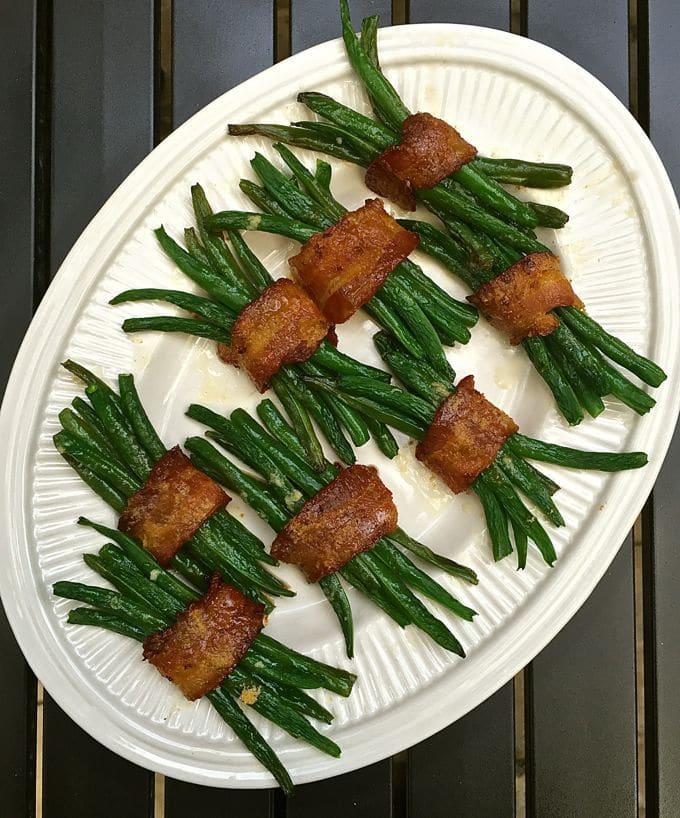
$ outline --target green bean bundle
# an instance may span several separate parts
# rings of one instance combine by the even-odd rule
[[[312,660],[261,632],[254,640],[241,662],[216,689],[208,693],[206,697],[249,750],[271,773],[286,792],[292,792],[292,782],[285,768],[238,703],[247,704],[293,736],[334,757],[338,757],[341,751],[337,744],[316,729],[309,718],[331,725],[334,715],[304,691],[311,689],[325,689],[343,696],[350,694],[355,678],[353,674]],[[201,598],[199,591],[164,569],[134,538],[81,517],[80,523],[91,527],[116,542],[104,545],[97,554],[84,554],[85,563],[116,589],[60,580],[52,587],[55,595],[90,605],[69,610],[68,620],[70,624],[101,627],[140,641],[173,624],[176,616],[189,604]],[[211,571],[196,559],[193,565],[201,590],[207,585]]]
[[[59,415],[62,428],[54,437],[55,446],[86,483],[118,513],[122,512],[129,497],[141,488],[148,476],[152,465],[162,457],[166,450],[144,410],[131,375],[119,375],[119,392],[115,391],[85,368],[68,360],[63,366],[86,384],[85,394],[88,400],[76,396],[70,408],[65,408]],[[270,596],[293,596],[293,592],[264,566],[278,564],[265,550],[264,544],[225,508],[212,515],[182,547],[173,559],[171,565],[182,573],[186,557],[199,561],[206,569],[219,571],[224,579],[254,601],[261,602],[269,612],[273,608]]]
[[[161,247],[186,275],[207,293],[208,297],[172,290],[147,288],[128,290],[114,297],[110,303],[154,300],[172,304],[190,313],[192,317],[161,316],[129,318],[122,325],[125,332],[154,331],[179,332],[211,339],[219,343],[229,344],[231,329],[238,313],[274,280],[237,232],[229,232],[232,251],[222,237],[209,234],[205,226],[212,212],[202,187],[193,185],[192,198],[197,227],[185,230],[186,250],[173,240],[162,227],[155,231]],[[362,414],[342,401],[330,401],[326,393],[308,385],[302,380],[303,375],[334,376],[338,374],[358,374],[380,380],[389,380],[389,374],[362,363],[338,351],[328,340],[324,340],[309,360],[302,364],[284,365],[271,380],[271,387],[281,402],[305,448],[309,460],[314,468],[322,468],[323,453],[314,426],[314,421],[341,460],[350,464],[356,460],[347,435],[355,446],[362,446],[372,436],[386,456],[393,457],[396,452],[396,443],[385,424],[373,422],[368,424]]]
[[[326,461],[323,473],[314,472],[305,462],[303,449],[293,430],[270,401],[265,400],[257,407],[263,426],[242,409],[237,409],[227,418],[197,404],[189,406],[188,416],[211,427],[207,435],[265,479],[264,484],[244,471],[202,437],[190,437],[185,444],[196,466],[242,497],[276,532],[280,531],[303,505],[305,500],[313,496],[338,474],[338,467]],[[413,623],[444,648],[464,657],[463,647],[451,631],[426,608],[410,588],[419,592],[465,620],[471,620],[476,612],[459,601],[411,560],[402,549],[451,574],[472,583],[477,581],[474,572],[433,552],[398,529],[383,538],[370,550],[353,557],[338,573],[368,597],[402,627]],[[348,656],[353,656],[353,624],[351,606],[336,572],[323,578],[319,583],[340,622]],[[287,506],[282,498],[298,491],[296,507]]]
[[[213,233],[228,230],[255,230],[283,235],[303,243],[339,220],[347,211],[333,196],[330,190],[330,167],[325,163],[317,163],[316,174],[309,171],[285,145],[277,144],[276,148],[292,175],[286,175],[260,154],[256,154],[251,164],[262,184],[241,180],[241,189],[264,212],[222,211],[215,214],[205,222]],[[477,311],[469,305],[454,299],[427,277],[419,266],[407,259],[395,268],[377,292],[362,308],[381,326],[391,331],[412,354],[424,357],[438,370],[447,375],[450,368],[442,347],[470,341],[470,328],[477,322]]]
[[[612,472],[643,467],[647,462],[647,457],[643,452],[620,453],[603,453],[583,451],[543,442],[515,433],[508,438],[491,465],[478,476],[471,487],[482,503],[495,561],[511,554],[514,546],[509,532],[513,534],[519,569],[526,566],[528,541],[532,541],[538,548],[544,560],[551,566],[557,556],[550,536],[521,499],[523,494],[553,526],[563,526],[564,520],[552,497],[559,486],[526,461],[534,460],[572,468]],[[425,434],[442,399],[455,391],[453,380],[443,381],[438,373],[403,350],[388,333],[380,332],[374,339],[380,355],[404,385],[405,389],[389,384],[382,384],[379,389],[361,377],[342,377],[334,381],[317,381],[316,385],[327,390],[334,397],[340,397],[412,438],[421,439]]]
[[[571,181],[570,169],[557,165],[532,165],[516,160],[475,159],[431,189],[418,190],[415,197],[445,224],[446,233],[426,222],[399,220],[405,226],[421,235],[419,248],[436,259],[474,291],[527,254],[548,250],[532,232],[535,226],[562,227],[567,215],[547,206],[521,202],[499,186],[498,181],[540,186],[553,186]],[[561,324],[549,336],[525,338],[522,343],[529,358],[550,389],[561,413],[571,425],[580,423],[585,412],[596,418],[604,409],[603,396],[612,395],[641,415],[649,411],[656,401],[609,362],[613,362],[655,388],[667,378],[661,368],[606,331],[592,317],[572,306],[553,310]],[[341,0],[342,32],[350,62],[367,91],[377,120],[373,120],[322,94],[311,92],[300,94],[298,99],[327,122],[299,122],[290,127],[258,124],[230,126],[230,134],[260,133],[276,140],[327,153],[366,166],[397,141],[402,122],[410,113],[387,78],[383,74],[378,63],[375,18],[364,19],[360,40],[352,29],[346,0]]]

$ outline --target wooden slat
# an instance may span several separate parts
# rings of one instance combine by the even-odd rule
[[[670,818],[680,811],[680,705],[680,645],[677,638],[677,629],[680,618],[680,551],[677,546],[680,527],[680,510],[677,487],[680,470],[680,432],[676,430],[673,442],[658,480],[648,509],[649,515],[644,545],[648,559],[645,567],[650,569],[646,578],[652,589],[644,601],[649,623],[645,633],[646,662],[645,675],[647,734],[647,814]],[[666,166],[677,193],[680,189],[680,149],[677,138],[680,121],[680,102],[677,85],[673,80],[678,59],[677,40],[680,33],[680,7],[675,0],[655,0],[649,6],[649,111],[650,135]]]
[[[411,0],[409,7],[409,23],[427,23],[446,22],[484,26],[508,30],[510,23],[510,2],[506,0],[458,0],[454,3],[447,0]]]
[[[200,4],[189,0],[173,0],[173,35],[172,86],[173,108],[172,126],[176,127],[211,100],[272,64],[274,60],[274,3],[270,0],[250,0],[246,8],[237,0],[204,0]],[[181,782],[168,778],[165,782],[165,818],[185,818],[191,814],[204,818],[260,818],[279,817],[280,811],[276,808],[281,798],[266,790],[243,791],[202,787]]]
[[[432,818],[479,818],[486,815],[495,818],[512,818],[515,812],[513,686],[511,682],[458,722],[409,751],[409,801],[410,815]]]
[[[538,40],[562,52],[592,73],[613,91],[624,103],[628,104],[628,0],[605,0],[595,3],[590,0],[572,0],[568,3],[563,3],[559,0],[528,0],[528,33],[531,38]]]
[[[0,348],[0,396],[4,393],[6,382],[16,353],[32,312],[33,290],[34,203],[33,190],[34,148],[33,83],[36,58],[35,37],[37,21],[33,3],[10,4],[4,10],[0,36],[0,49],[3,55],[0,73],[0,168],[0,239],[5,255],[5,262],[0,273],[3,295],[0,301],[0,323],[3,328],[3,342]],[[14,639],[3,611],[0,607],[0,654],[3,658],[0,676],[0,734],[6,738],[0,744],[0,796],[3,811],[11,815],[33,815],[34,805],[36,683]]]
[[[631,541],[628,537],[614,563],[580,613],[531,665],[529,680],[527,794],[530,814],[541,816],[606,815],[629,816],[636,814],[636,725],[634,641],[634,592]],[[530,0],[528,8],[528,35],[559,50],[592,72],[627,104],[628,100],[628,29],[626,0],[605,0],[597,4],[581,0],[566,5],[556,0],[541,2]]]
[[[527,774],[528,814],[542,818],[571,818],[576,815],[625,817],[636,815],[635,657],[633,597],[631,588],[632,541],[628,539],[600,584],[580,611],[530,666],[528,685],[528,710],[531,714],[528,731]]]
[[[303,50],[319,43],[338,38],[341,34],[337,2],[324,2],[324,0],[291,0],[291,40],[293,53]],[[391,15],[391,0],[352,0],[351,4],[352,22],[358,31],[361,20],[364,16],[376,14],[380,15],[380,26],[390,25]]]
[[[65,0],[53,0],[51,259],[53,272],[88,221],[112,191],[153,146],[153,2],[103,0],[97,3],[74,4]],[[151,814],[153,775],[109,752],[86,735],[46,695],[44,709],[43,818],[57,818],[64,815],[65,804],[71,818],[122,816],[145,818]]]
[[[271,65],[274,59],[274,5],[272,0],[249,0],[248,4],[218,0],[203,0],[199,3],[181,0],[173,3],[173,121],[176,127],[205,105],[240,82]]]

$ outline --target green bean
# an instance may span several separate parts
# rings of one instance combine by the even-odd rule
[[[519,525],[514,521],[511,520],[511,525],[513,532],[515,547],[517,554],[517,564],[518,570],[522,570],[526,568],[527,557],[528,553],[528,536],[525,528]]]
[[[346,439],[342,430],[333,413],[321,396],[315,395],[307,384],[308,379],[299,377],[291,367],[284,367],[278,372],[285,377],[290,388],[296,395],[321,429],[332,447],[343,462],[349,465],[353,464],[356,459],[354,451]],[[350,400],[345,400],[349,405],[353,405]]]
[[[122,416],[122,408],[120,398],[111,387],[83,366],[69,359],[61,363],[62,367],[81,380],[87,386],[96,385],[106,392],[113,403],[115,403],[121,411]]]
[[[61,426],[64,430],[80,439],[87,445],[109,457],[117,457],[116,452],[112,448],[106,437],[100,432],[98,428],[93,426],[69,408],[65,408],[58,415]]]
[[[151,331],[187,334],[204,338],[228,345],[230,341],[230,333],[210,323],[191,318],[184,318],[169,316],[155,316],[151,317],[129,318],[122,323],[123,332],[130,333],[145,331]]]
[[[244,194],[261,210],[267,214],[287,219],[288,217],[287,213],[269,193],[264,188],[249,180],[242,178],[239,182],[239,187]],[[236,231],[228,230],[229,234]]]
[[[528,202],[527,205],[535,214],[538,220],[537,224],[542,227],[546,227],[554,229],[560,229],[566,225],[569,220],[569,215],[558,208],[540,203],[532,202]]]
[[[598,395],[606,395],[609,390],[609,384],[607,374],[600,365],[598,359],[591,349],[572,333],[566,324],[560,323],[554,331],[550,334],[549,339],[553,344],[559,344],[570,359],[583,379],[587,382]]]
[[[284,407],[290,419],[299,442],[304,448],[305,455],[308,459],[310,464],[315,471],[321,471],[324,467],[324,455],[310,419],[309,414],[296,394],[289,385],[285,372],[281,370],[271,378],[270,384]]]
[[[425,562],[429,563],[450,575],[458,577],[471,584],[478,584],[478,577],[473,570],[436,553],[407,534],[399,528],[389,534],[386,539],[395,543],[406,549]]]
[[[193,585],[203,593],[207,592],[209,585],[209,569],[205,567],[192,555],[187,554],[185,547],[175,554],[170,563],[171,567],[180,574],[185,579]]]
[[[392,369],[403,384],[416,395],[429,404],[432,410],[455,388],[452,378],[446,381],[425,362],[416,360],[396,347],[387,333],[380,332],[373,336],[373,340],[382,358]]]
[[[557,526],[562,526],[566,523],[542,481],[536,479],[534,472],[524,460],[517,456],[509,449],[498,452],[495,462],[499,465],[510,481],[516,485],[526,496],[530,498],[552,523]]]
[[[368,568],[355,558],[342,567],[339,572],[344,579],[355,587],[371,600],[402,628],[412,624],[412,620],[402,607],[393,600],[384,590],[382,586]]]
[[[337,744],[319,732],[300,714],[291,708],[286,706],[273,695],[268,687],[262,686],[256,699],[248,704],[257,712],[276,724],[295,738],[300,738],[323,752],[334,757],[340,757],[341,751]],[[239,675],[236,671],[236,679],[233,674],[225,678],[220,688],[237,697],[240,696]]]
[[[200,469],[213,478],[222,483],[229,489],[239,494],[276,531],[282,530],[288,520],[288,515],[269,493],[265,485],[245,474],[222,455],[207,441],[198,437],[189,437],[184,445],[193,455],[192,459]]]
[[[429,189],[419,189],[416,193],[416,198],[427,206],[434,206],[456,218],[461,220],[485,233],[492,238],[496,238],[514,248],[526,253],[541,252],[549,250],[545,246],[512,225],[495,216],[461,194],[454,188],[448,186],[444,188],[441,184],[436,187]]]
[[[166,453],[166,449],[156,432],[148,417],[140,400],[135,385],[133,376],[129,374],[120,374],[118,379],[120,396],[125,414],[134,431],[137,438],[153,462],[157,461]]]
[[[175,263],[183,273],[219,302],[236,313],[240,312],[249,301],[248,297],[239,289],[230,283],[222,276],[208,267],[200,263],[170,237],[162,226],[154,231],[157,238],[164,251]],[[211,217],[205,221],[208,225],[215,217]]]
[[[287,177],[270,163],[262,154],[256,152],[250,164],[265,188],[287,212],[292,219],[315,227],[322,230],[330,226],[333,220],[320,212],[315,202],[304,193]]]
[[[242,660],[230,676],[241,685],[241,695],[245,691],[264,686],[268,688],[274,696],[288,706],[305,716],[319,720],[327,724],[331,724],[334,718],[332,713],[322,706],[313,698],[307,694],[302,689],[281,683],[278,679],[272,679],[254,669],[246,660]]]
[[[363,446],[371,437],[363,416],[350,407],[343,400],[329,401],[324,393],[316,396],[320,401],[324,402],[335,417],[337,422],[346,429],[355,447]],[[325,372],[313,363],[311,359],[297,366],[300,372],[313,377],[324,377]],[[376,383],[371,377],[371,382]]]
[[[573,170],[569,165],[531,162],[525,160],[501,158],[491,158],[478,156],[470,164],[498,182],[536,188],[554,188],[571,184]]]
[[[421,629],[444,648],[464,657],[465,653],[461,644],[445,625],[430,613],[422,603],[385,564],[381,563],[377,556],[369,550],[355,557],[354,561],[360,560],[379,580],[385,594],[394,600],[397,605],[403,607],[415,625]]]
[[[366,416],[365,420],[368,426],[371,436],[375,441],[383,455],[392,460],[398,453],[399,447],[394,437],[386,424],[370,416]]]
[[[112,566],[99,556],[92,554],[86,554],[82,557],[86,565],[112,584],[119,591],[144,609],[149,617],[158,615],[156,608],[149,601],[146,595],[140,591],[137,585],[138,574],[132,574],[123,570],[119,570],[117,566]],[[165,618],[169,615],[165,609],[161,611]]]
[[[369,398],[387,407],[400,411],[405,418],[419,422],[427,426],[432,422],[433,414],[432,403],[390,384],[377,383],[368,378],[352,376],[341,376],[336,382],[339,391],[357,397]]]
[[[608,333],[595,321],[584,312],[575,308],[562,307],[555,310],[561,319],[583,340],[596,346],[611,359],[637,376],[646,383],[657,388],[667,377],[664,371],[652,361],[638,354],[622,341]]]
[[[612,472],[640,468],[646,465],[648,461],[647,455],[642,452],[628,452],[620,453],[584,451],[544,442],[516,433],[507,440],[506,444],[517,457],[531,459],[571,468]]]
[[[100,587],[65,581],[61,581],[54,584],[52,588],[53,592],[56,596],[87,603],[100,610],[109,612],[134,625],[143,624],[145,628],[160,630],[165,627],[165,620],[155,615],[149,614],[147,610],[119,592]]]
[[[77,521],[79,525],[90,527],[105,537],[111,538],[121,549],[126,556],[146,578],[154,582],[165,591],[186,604],[198,599],[198,595],[190,588],[160,566],[153,556],[150,555],[138,541],[121,531],[97,523],[81,516]]]
[[[131,623],[126,620],[107,611],[96,610],[91,608],[79,607],[68,612],[67,623],[76,625],[100,627],[141,642],[149,635],[151,631]]]
[[[492,544],[492,549],[494,560],[499,561],[513,552],[508,532],[508,518],[504,509],[493,491],[481,480],[479,475],[473,484],[473,489],[481,501],[485,516],[488,531]]]
[[[372,551],[391,571],[405,583],[413,587],[431,599],[467,621],[471,621],[476,614],[476,612],[456,599],[444,588],[427,574],[420,569],[398,549],[385,540],[381,540],[374,547]]]
[[[392,409],[377,401],[368,398],[354,396],[340,390],[335,383],[326,380],[308,378],[306,380],[319,388],[327,390],[331,394],[338,396],[367,415],[387,424],[413,437],[419,438],[424,433],[424,424],[420,424],[397,410]]]
[[[212,232],[220,232],[226,230],[246,230],[266,232],[284,236],[302,243],[307,241],[318,232],[316,228],[307,224],[285,217],[263,213],[252,213],[241,211],[222,211],[216,213],[205,222]]]
[[[217,272],[249,301],[257,295],[259,291],[242,272],[234,257],[222,237],[211,235],[205,227],[206,220],[214,214],[200,183],[191,186],[191,194],[195,217],[201,241],[208,257],[210,266]]]
[[[90,427],[98,432],[102,440],[105,441],[107,447],[111,449],[110,445],[106,439],[106,434],[102,427],[98,417],[89,403],[80,396],[73,397],[71,405],[80,417],[88,423]]]
[[[537,215],[529,205],[517,199],[502,188],[493,180],[489,178],[475,167],[465,163],[459,170],[452,174],[452,178],[461,183],[485,205],[492,208],[505,217],[522,226],[533,228],[540,222]]]
[[[215,690],[206,695],[221,717],[244,743],[247,748],[272,774],[279,785],[286,794],[290,795],[293,790],[293,784],[288,773],[274,752],[247,717],[233,700],[221,690]]]
[[[279,565],[278,561],[266,552],[264,543],[239,521],[225,509],[223,509],[212,516],[219,521],[220,528],[223,532],[225,537],[232,541],[258,561],[274,566]]]
[[[259,654],[279,663],[282,668],[287,671],[297,670],[299,672],[308,674],[318,680],[318,686],[345,697],[349,696],[356,679],[355,675],[345,670],[328,665],[291,649],[261,631],[253,643]]]
[[[94,383],[86,388],[86,394],[99,418],[110,442],[123,463],[142,481],[146,480],[153,464],[146,451],[139,443],[127,421],[121,422],[119,409],[111,400],[107,392]]]
[[[330,193],[328,188],[320,184],[315,177],[285,145],[276,142],[273,146],[298,181],[302,185],[308,196],[312,198],[318,207],[320,207],[324,215],[331,223],[340,220],[348,211],[336,201]]]
[[[171,290],[149,288],[133,289],[122,292],[108,302],[113,305],[133,301],[141,301],[154,300],[172,304],[197,315],[218,327],[226,331],[230,330],[236,316],[234,312],[221,304],[204,297],[198,296],[192,293]]]
[[[578,368],[575,362],[561,343],[553,337],[554,332],[543,339],[555,362],[572,388],[580,404],[592,417],[596,417],[604,411],[605,406],[599,394],[593,387],[591,378],[585,378],[581,376],[583,370]]]
[[[61,455],[71,467],[86,484],[112,508],[120,514],[124,510],[126,502],[126,496],[113,487],[103,478],[84,465],[78,460],[65,452],[60,450]]]
[[[313,363],[338,375],[359,375],[373,378],[375,380],[390,382],[390,375],[383,370],[363,363],[341,352],[325,339],[310,359]]]
[[[561,413],[570,425],[578,425],[583,419],[583,413],[579,402],[572,388],[550,354],[542,338],[536,337],[528,337],[521,342],[534,366],[550,389]]]
[[[92,472],[95,476],[104,481],[126,497],[137,491],[141,486],[141,482],[116,460],[91,447],[78,438],[65,431],[62,431],[54,435],[53,439],[55,447],[60,454],[67,456],[79,463],[80,467]]]
[[[175,596],[141,574],[135,565],[118,546],[108,543],[101,547],[96,558],[100,566],[96,570],[101,573],[101,566],[110,573],[106,578],[118,587],[113,579],[129,585],[128,589],[118,588],[124,593],[130,593],[130,588],[134,587],[139,597],[143,598],[152,609],[172,619],[186,607]],[[95,555],[84,555],[91,557]]]
[[[374,64],[362,48],[359,39],[352,29],[347,0],[340,0],[340,12],[343,38],[350,62],[361,78],[369,93],[391,126],[398,129],[409,113],[394,88]]]
[[[186,248],[189,253],[194,259],[207,268],[211,268],[211,261],[204,247],[201,243],[194,227],[186,227],[183,232]]]
[[[340,623],[345,643],[347,658],[353,658],[354,654],[354,637],[353,620],[351,607],[337,574],[330,574],[320,579],[319,584]]]
[[[274,282],[272,277],[242,237],[238,231],[228,231],[229,239],[237,255],[242,268],[248,276],[253,285],[259,292]]]
[[[425,353],[420,343],[407,327],[404,326],[399,318],[391,307],[387,305],[378,292],[368,303],[364,304],[363,309],[378,323],[391,332],[394,336],[402,345],[407,350],[416,357],[424,357]]]
[[[373,158],[397,141],[397,136],[396,132],[344,105],[338,102],[327,95],[317,92],[303,92],[298,94],[297,101],[307,106],[315,113],[329,120],[340,128],[346,133],[357,136],[374,150]]]
[[[233,136],[246,136],[258,134],[266,136],[275,141],[282,141],[305,149],[323,152],[340,159],[349,161],[359,164],[367,164],[371,161],[368,157],[374,151],[368,146],[368,151],[357,150],[357,139],[348,134],[335,126],[329,126],[327,133],[333,128],[338,131],[327,136],[322,132],[316,132],[306,127],[296,127],[294,122],[291,126],[285,126],[259,123],[247,124],[228,124],[228,133]]]
[[[305,449],[301,444],[298,436],[295,431],[285,420],[272,401],[268,399],[264,399],[257,405],[256,410],[260,418],[266,427],[270,434],[286,447],[295,455],[303,461],[307,454]]]

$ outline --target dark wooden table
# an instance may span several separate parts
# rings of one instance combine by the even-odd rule
[[[303,787],[287,802],[279,792],[212,790],[169,780],[131,765],[95,743],[60,711],[29,671],[3,616],[0,620],[0,811],[2,817],[87,818],[308,818],[478,818],[532,815],[551,818],[680,814],[680,493],[680,435],[676,435],[667,462],[640,520],[591,598],[561,634],[513,681],[462,720],[409,751],[355,773]],[[4,385],[23,333],[52,276],[84,226],[121,180],[167,133],[216,96],[286,55],[339,35],[336,0],[4,0],[0,5],[0,226],[2,265],[0,384]],[[380,11],[382,24],[445,21],[505,28],[555,47],[594,73],[629,107],[655,143],[677,188],[680,183],[679,0],[483,0],[352,0],[353,17]]]

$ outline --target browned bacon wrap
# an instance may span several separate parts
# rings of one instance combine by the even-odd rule
[[[519,344],[525,337],[549,335],[559,324],[559,318],[549,311],[560,306],[574,306],[580,309],[584,306],[575,294],[568,279],[562,273],[558,257],[549,252],[540,252],[525,256],[491,281],[481,286],[468,300],[480,309],[492,324],[509,336],[512,344]]]
[[[230,497],[209,477],[195,467],[177,445],[164,454],[153,467],[144,486],[129,498],[118,524],[120,530],[137,538],[162,566],[166,566],[179,549],[211,515],[230,501]]]
[[[271,554],[281,561],[299,566],[309,582],[315,582],[341,568],[356,555],[371,548],[379,539],[397,527],[397,511],[388,488],[382,482],[375,467],[355,465],[345,469],[331,482],[305,503],[301,510],[278,534],[271,548]]]
[[[510,417],[487,400],[483,394],[474,389],[474,377],[468,376],[460,381],[455,392],[445,398],[439,406],[433,420],[424,437],[417,445],[415,457],[423,462],[445,482],[455,494],[467,490],[479,474],[491,464],[505,441],[510,435],[518,431],[518,427]]]
[[[323,312],[326,318],[333,324],[342,323],[374,296],[389,274],[418,245],[418,236],[402,227],[384,210],[382,200],[371,199],[358,209],[348,213],[327,230],[315,235],[304,244],[300,252],[288,260],[300,282]]]
[[[221,359],[246,370],[260,392],[264,392],[271,378],[283,364],[303,362],[310,358],[329,331],[330,326],[314,302],[304,290],[288,278],[281,278],[270,285],[255,299],[240,312],[232,328],[230,345],[218,344],[218,353]]]
[[[190,604],[186,610],[180,613],[172,626],[145,639],[143,645],[143,657],[153,664],[162,675],[174,682],[188,699],[195,700],[214,689],[239,664],[263,625],[264,606],[252,601],[235,588],[222,582],[216,572],[211,578],[208,591],[201,599]]]
[[[419,188],[430,188],[475,158],[477,150],[459,135],[457,130],[443,120],[426,113],[417,113],[405,119],[403,123],[400,143],[387,149],[370,164],[365,177],[366,185],[373,191],[394,201],[404,209],[413,210],[417,207],[413,191]]]

